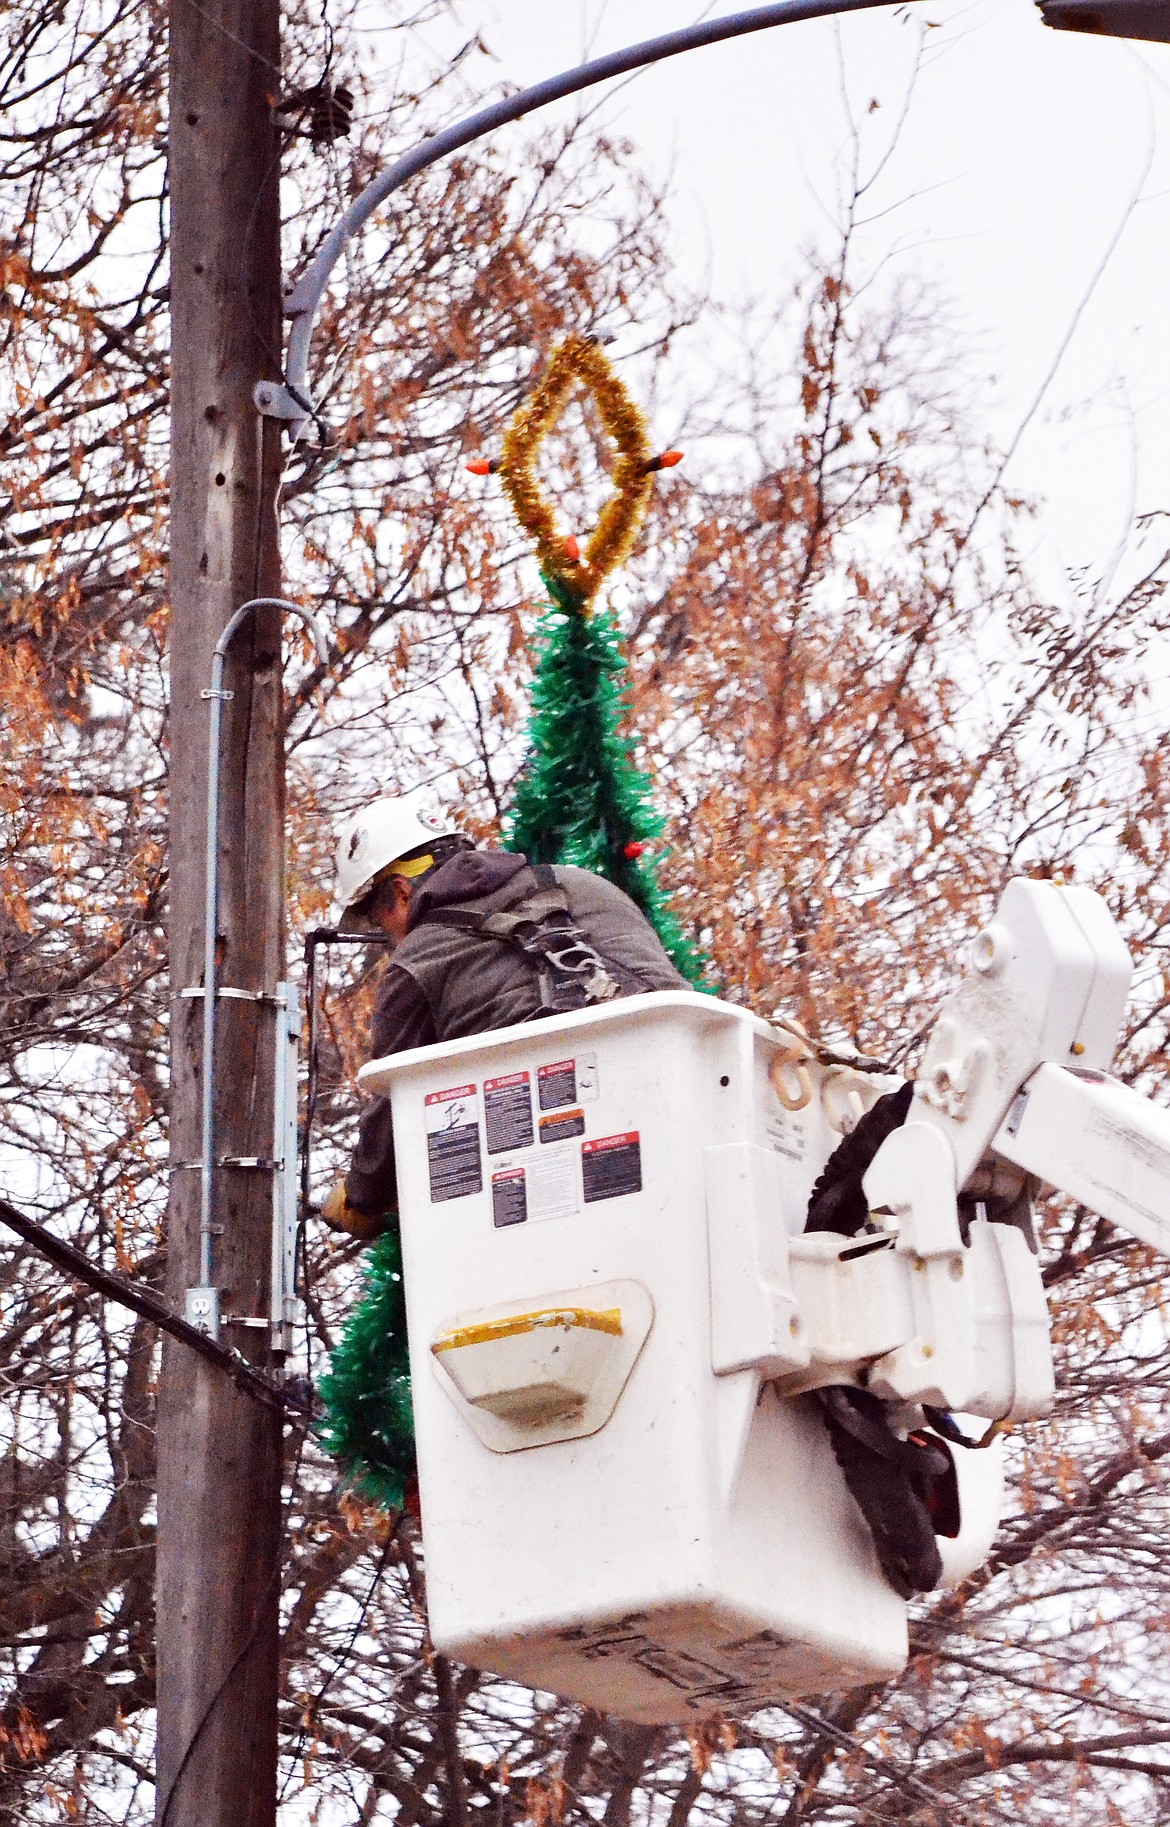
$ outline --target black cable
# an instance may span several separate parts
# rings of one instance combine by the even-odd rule
[[[23,1214],[0,1195],[0,1222],[18,1234],[64,1274],[129,1309],[175,1338],[229,1376],[241,1391],[291,1420],[300,1403],[286,1388],[276,1383],[234,1349],[211,1337],[171,1310],[166,1301],[149,1286],[133,1282],[92,1262],[85,1253]]]
[[[383,932],[351,933],[328,927],[314,927],[305,935],[303,956],[306,973],[306,1043],[307,1065],[305,1113],[300,1135],[298,1214],[296,1256],[306,1308],[306,1368],[311,1377],[312,1323],[308,1308],[308,1222],[312,1213],[311,1178],[312,1133],[318,1094],[319,1078],[317,948],[338,945],[393,946],[397,941]],[[383,1545],[375,1573],[348,1641],[310,1705],[315,1710],[350,1657],[385,1569],[386,1563],[405,1513],[400,1513]],[[303,1721],[291,1758],[294,1764],[307,1735]],[[165,1811],[158,1827],[166,1827]]]
[[[298,1277],[305,1304],[306,1373],[311,1379],[312,1319],[309,1312],[308,1243],[308,1221],[313,1212],[311,1190],[311,1146],[319,1083],[319,1055],[317,1031],[317,948],[338,945],[392,946],[396,941],[385,933],[351,933],[328,927],[315,927],[305,934],[303,955],[306,973],[306,1034],[307,1068],[305,1114],[299,1137],[300,1155],[297,1233],[294,1257],[294,1288]]]
[[[302,1710],[302,1717],[297,1739],[290,1755],[290,1764],[295,1767],[308,1734],[308,1720],[314,1719],[330,1687],[352,1657],[355,1646],[384,1573],[389,1556],[406,1513],[401,1511],[383,1544],[373,1577],[345,1646],[335,1660],[332,1667],[316,1693]],[[288,1792],[287,1780],[278,1797],[278,1804],[283,1802]],[[158,1827],[165,1827],[165,1822],[160,1822]]]
[[[403,1511],[396,1520],[382,1547],[370,1585],[364,1598],[344,1649],[335,1660],[333,1666],[305,1711],[312,1714],[319,1707],[332,1684],[350,1660],[377,1590],[385,1571],[388,1558],[404,1513]]]
[[[328,0],[321,0],[320,13],[320,20],[326,39],[325,57],[318,84],[323,85],[328,79],[333,63],[335,44],[334,30],[328,15]]]

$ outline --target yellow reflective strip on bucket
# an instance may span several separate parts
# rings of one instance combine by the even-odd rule
[[[621,1309],[594,1310],[579,1308],[553,1308],[455,1328],[439,1335],[432,1343],[432,1353],[438,1353],[518,1335],[540,1328],[560,1325],[594,1330],[617,1336],[622,1334]]]

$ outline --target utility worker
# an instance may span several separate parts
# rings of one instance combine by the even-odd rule
[[[540,1018],[614,998],[657,989],[690,989],[635,904],[611,883],[579,867],[530,865],[524,855],[475,846],[443,820],[409,800],[385,798],[355,815],[339,833],[337,895],[345,928],[364,926],[387,936],[393,953],[380,986],[372,1027],[371,1056],[378,1057]],[[942,1570],[930,1510],[948,1460],[938,1447],[894,1433],[885,1406],[862,1389],[833,1388],[819,1392],[833,1451],[871,1531],[885,1577],[902,1596],[934,1587]],[[397,1201],[390,1099],[374,1098],[363,1110],[351,1167],[320,1208],[328,1224],[370,1242],[393,1224]],[[808,1228],[852,1233],[868,1216],[860,1180],[882,1139],[905,1119],[912,1086],[881,1100],[831,1159],[813,1191]]]
[[[394,953],[381,983],[372,1025],[371,1057],[381,1057],[650,990],[692,988],[672,964],[651,926],[629,897],[605,879],[575,866],[530,865],[522,854],[475,846],[444,820],[411,799],[382,798],[351,818],[340,832],[337,859],[337,895],[345,928],[369,927],[385,935]],[[351,1169],[323,1201],[322,1216],[333,1226],[369,1242],[388,1228],[397,1204],[390,1099],[374,1098],[362,1113]]]

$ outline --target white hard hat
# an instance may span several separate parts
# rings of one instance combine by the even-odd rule
[[[370,889],[376,877],[392,863],[440,838],[459,835],[455,827],[432,807],[413,799],[385,797],[372,803],[348,819],[339,832],[336,866],[336,899],[342,910],[353,905]]]

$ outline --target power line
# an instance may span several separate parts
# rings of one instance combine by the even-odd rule
[[[130,1309],[172,1336],[230,1377],[240,1391],[284,1416],[304,1406],[300,1396],[278,1384],[248,1362],[240,1353],[211,1338],[173,1311],[158,1294],[92,1262],[86,1254],[21,1213],[6,1200],[0,1198],[0,1220],[66,1275],[87,1285],[106,1298]]]

